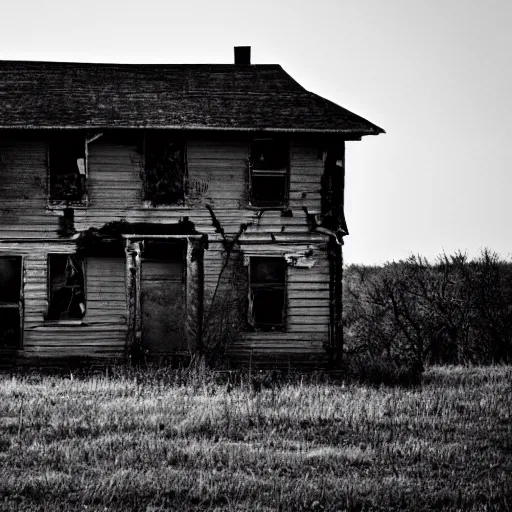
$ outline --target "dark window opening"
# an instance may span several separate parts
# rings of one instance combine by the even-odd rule
[[[22,278],[22,259],[18,256],[2,256],[0,259],[0,348],[19,348],[21,344],[22,296],[21,286]]]
[[[283,258],[250,257],[250,295],[249,322],[254,328],[265,330],[279,330],[284,328],[285,322],[285,262]]]
[[[19,308],[14,308],[0,307],[0,348],[18,348],[20,344],[20,312]]]
[[[50,142],[48,159],[49,161],[49,192],[50,200],[55,202],[78,203],[83,203],[85,199],[86,187],[85,139],[83,134],[66,134],[54,137]]]
[[[51,254],[48,258],[48,277],[49,305],[47,319],[52,320],[81,319],[85,313],[85,301],[83,261],[75,255],[55,254]]]
[[[144,185],[144,200],[150,201],[155,205],[161,204],[170,205],[183,204],[185,199],[186,177],[185,146],[184,142],[170,140],[167,135],[147,134],[145,141],[145,162]]]
[[[179,240],[149,240],[144,241],[143,259],[159,260],[163,260],[171,262],[184,262],[185,257],[186,244]]]
[[[281,207],[286,205],[287,199],[289,156],[289,150],[287,141],[279,141],[268,139],[262,139],[253,141],[250,148],[250,168],[251,190],[251,203],[253,206],[268,207]]]

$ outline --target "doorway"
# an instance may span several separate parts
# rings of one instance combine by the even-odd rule
[[[149,356],[162,356],[186,350],[185,335],[185,287],[186,277],[185,254],[185,244],[179,241],[167,242],[145,240],[141,264],[141,285],[140,294],[142,314],[142,343],[144,350],[148,351]]]

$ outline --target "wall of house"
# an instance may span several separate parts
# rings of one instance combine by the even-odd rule
[[[48,309],[48,269],[47,264],[48,254],[64,254],[73,253],[75,249],[74,243],[37,241],[32,242],[8,241],[2,240],[0,244],[0,254],[19,255],[23,256],[23,295],[24,309],[23,332],[23,357],[82,357],[86,356],[115,358],[123,355],[126,337],[126,294],[124,285],[125,273],[125,260],[121,258],[103,258],[93,257],[87,258],[86,266],[85,285],[87,310],[82,320],[64,321],[50,321],[44,319]]]
[[[262,211],[247,206],[247,164],[249,139],[242,137],[225,142],[220,138],[194,138],[187,141],[187,158],[190,193],[186,207],[154,207],[143,204],[141,178],[143,160],[140,143],[110,138],[107,132],[88,146],[88,207],[74,208],[74,224],[77,231],[101,226],[110,221],[173,223],[187,216],[199,232],[209,233],[210,243],[205,255],[205,297],[211,297],[222,266],[222,246],[205,205],[210,205],[220,223],[229,235],[236,233],[243,222],[249,226],[241,238],[241,250],[248,255],[285,255],[309,252],[310,267],[287,266],[287,332],[248,332],[231,349],[240,357],[313,358],[324,357],[329,340],[329,265],[326,247],[327,236],[309,231],[304,206],[312,213],[320,212],[320,181],[324,166],[316,144],[292,139],[290,150],[289,212],[285,215],[279,210]],[[8,132],[0,136],[0,231],[0,252],[25,254],[25,321],[24,344],[25,353],[54,354],[123,355],[125,328],[124,264],[105,261],[89,262],[87,273],[87,312],[84,322],[88,326],[52,326],[44,324],[43,315],[47,306],[46,258],[49,251],[69,251],[72,243],[62,242],[58,235],[60,210],[47,208],[47,160],[45,135],[40,133]]]

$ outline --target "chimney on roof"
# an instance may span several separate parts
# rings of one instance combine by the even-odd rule
[[[234,60],[235,65],[240,65],[247,66],[251,64],[251,46],[234,46]]]

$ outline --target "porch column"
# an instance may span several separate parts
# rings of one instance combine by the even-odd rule
[[[133,244],[134,250],[135,280],[135,318],[134,343],[138,350],[140,350],[142,355],[142,318],[141,295],[141,268],[142,242],[138,241]]]
[[[141,274],[141,258],[142,242],[132,242],[128,239],[125,246],[126,260],[126,274],[125,278],[127,313],[127,339],[125,349],[125,353],[126,357],[138,360],[142,355],[142,318],[140,292]]]
[[[135,285],[135,252],[132,244],[130,240],[126,240],[125,250],[126,260],[125,285],[126,291],[127,317],[127,336],[125,348],[125,355],[128,359],[132,353],[135,337],[135,296],[136,292]]]
[[[187,250],[186,263],[187,267],[186,276],[186,334],[188,347],[190,351],[202,354],[204,349],[202,336],[204,288],[204,270],[203,266],[204,246],[203,239],[187,238]]]

